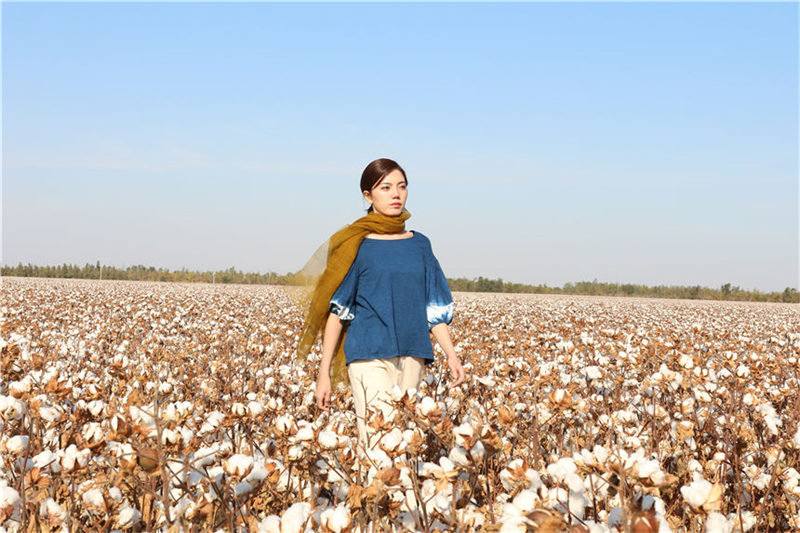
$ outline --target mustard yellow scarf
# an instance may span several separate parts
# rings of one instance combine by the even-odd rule
[[[355,259],[362,240],[370,233],[386,234],[401,233],[405,231],[405,222],[411,215],[405,208],[402,213],[395,217],[383,215],[373,211],[334,233],[327,242],[323,244],[301,272],[306,275],[307,290],[311,291],[310,303],[300,308],[305,310],[305,321],[302,328],[297,348],[297,356],[303,360],[307,357],[320,332],[324,329],[329,313],[330,300],[340,285]],[[332,365],[332,387],[338,383],[348,383],[345,355],[343,349],[347,326],[345,326],[338,342]],[[318,277],[313,275],[313,270],[320,268],[322,253],[326,256],[324,272]]]

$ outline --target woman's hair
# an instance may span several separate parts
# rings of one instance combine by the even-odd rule
[[[362,174],[360,185],[361,191],[371,191],[375,185],[379,183],[386,175],[395,170],[400,170],[407,184],[408,181],[405,172],[399,164],[393,160],[385,158],[381,158],[373,161],[367,165]],[[372,213],[373,209],[371,205],[367,211]]]

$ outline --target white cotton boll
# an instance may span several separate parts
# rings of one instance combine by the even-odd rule
[[[474,437],[474,428],[468,423],[465,422],[453,429],[456,444],[462,447],[466,445],[466,441]]]
[[[757,476],[752,480],[753,484],[757,489],[762,490],[766,489],[769,484],[771,480],[771,475],[762,473]]]
[[[13,488],[9,486],[0,486],[0,514],[5,514],[9,516],[16,514],[20,506],[21,499],[19,493]]]
[[[524,533],[528,531],[527,524],[527,519],[523,517],[517,516],[512,516],[504,520],[501,527],[499,531],[501,533]]]
[[[773,405],[769,402],[765,402],[756,407],[756,411],[761,414],[768,429],[771,435],[775,436],[778,435],[778,427],[783,425],[783,421],[777,415]]]
[[[563,482],[569,473],[573,473],[577,471],[577,466],[572,458],[560,458],[556,463],[548,465],[546,469],[548,474],[557,482]]]
[[[796,448],[800,449],[800,425],[799,423],[797,430],[794,435],[792,439],[792,442]]]
[[[93,400],[88,403],[87,408],[92,415],[96,417],[102,414],[106,407],[106,403],[101,400]]]
[[[438,464],[429,462],[423,462],[418,465],[417,471],[417,475],[421,477],[429,477],[435,474],[441,472],[441,468]]]
[[[448,472],[456,470],[454,463],[448,458],[443,456],[439,458],[439,464],[444,471]]]
[[[570,473],[566,476],[565,481],[569,489],[568,505],[571,513],[575,515],[579,519],[583,519],[585,507],[588,505],[588,501],[584,495],[584,487],[583,480],[575,473]]]
[[[608,449],[600,445],[595,445],[593,448],[592,453],[594,456],[598,465],[605,465],[608,459],[609,453]]]
[[[63,522],[67,515],[66,511],[52,498],[49,497],[40,504],[39,514],[50,527],[54,527]],[[0,507],[2,507],[1,502]]]
[[[496,383],[496,382],[492,377],[486,376],[482,376],[484,377],[480,377],[476,378],[476,380],[487,387],[495,387]]]
[[[638,477],[644,479],[649,478],[653,474],[660,470],[660,463],[655,459],[650,460],[640,460],[637,464],[637,473]]]
[[[235,454],[223,462],[224,468],[229,475],[244,476],[248,474],[253,467],[254,461],[252,457],[244,454]]]
[[[116,502],[121,502],[122,500],[122,491],[117,487],[111,487],[108,491],[108,497],[115,501]]]
[[[744,395],[742,399],[743,403],[748,406],[752,406],[755,402],[755,397],[749,392],[745,394]]]
[[[39,407],[39,414],[41,418],[47,422],[56,422],[60,420],[61,414],[59,410],[54,407],[44,404]]]
[[[526,489],[515,496],[512,503],[522,514],[526,514],[532,511],[535,507],[536,502],[539,500],[538,495],[534,491]]]
[[[241,482],[237,484],[234,488],[234,492],[236,496],[242,496],[240,495],[248,494],[253,491],[253,486],[249,482],[245,481],[241,481]]]
[[[100,424],[96,422],[89,422],[83,426],[81,434],[84,440],[91,445],[101,442],[105,437],[105,432]]]
[[[334,508],[327,508],[322,514],[320,518],[321,524],[334,533],[339,533],[350,527],[352,520],[350,511],[344,503],[340,503]]]
[[[273,515],[269,515],[258,523],[257,533],[281,533],[281,529],[280,527],[281,521],[279,516]]]
[[[118,527],[125,529],[132,528],[137,525],[138,525],[141,520],[142,515],[140,511],[133,507],[129,506],[125,506],[119,510],[117,521]]]
[[[794,467],[790,467],[784,471],[783,476],[784,477],[783,486],[785,491],[790,493],[794,491],[794,489],[800,485],[800,474]]]
[[[383,436],[380,441],[380,446],[385,450],[390,452],[396,450],[403,442],[402,433],[399,428],[394,428]]]
[[[319,433],[318,437],[318,441],[320,445],[323,449],[335,449],[338,445],[338,435],[334,432],[330,430],[324,430]]]
[[[26,410],[25,404],[12,396],[8,396],[0,395],[0,416],[6,420],[16,420],[20,419]]]
[[[314,441],[314,431],[312,426],[308,425],[302,425],[298,430],[295,436],[296,441]]]
[[[100,509],[104,508],[105,504],[102,492],[98,489],[90,489],[83,493],[82,498],[83,503],[88,507],[91,507]]]
[[[58,455],[54,453],[49,450],[45,450],[32,458],[34,466],[38,468],[43,469],[48,467],[55,466],[56,470],[53,471],[60,471],[59,459]]]
[[[712,512],[707,517],[705,523],[705,533],[731,533],[733,530],[733,526],[725,516],[717,512]]]
[[[470,464],[470,460],[468,456],[466,451],[460,446],[454,446],[450,451],[448,457],[454,464],[462,467],[466,467]]]
[[[694,508],[700,508],[705,502],[712,488],[712,484],[708,481],[704,479],[698,479],[687,486],[685,485],[681,487],[680,491],[686,501]]]
[[[234,415],[239,416],[244,416],[247,411],[246,407],[243,403],[239,402],[234,402],[231,407],[231,411]]]
[[[77,467],[82,467],[87,465],[90,452],[88,448],[79,451],[74,444],[70,444],[61,456],[61,467],[66,473]],[[61,451],[59,451],[59,455],[61,455]]]
[[[755,526],[756,520],[756,515],[750,511],[742,511],[741,521],[742,527],[739,529],[739,517],[737,513],[730,513],[727,517],[728,521],[732,526],[732,530],[746,532],[750,530]]]
[[[261,402],[257,401],[250,401],[247,406],[247,411],[250,417],[256,417],[260,415],[265,411],[265,407]]]
[[[255,486],[256,485],[268,477],[269,472],[263,464],[259,462],[255,462],[252,468],[247,476],[246,475],[245,481]]]
[[[427,416],[431,412],[436,409],[437,405],[435,401],[429,396],[424,396],[417,406],[417,408],[423,416]]]
[[[216,462],[217,447],[201,447],[193,453],[193,467],[200,468],[204,466],[210,466]]]
[[[298,502],[290,506],[282,515],[280,523],[280,533],[299,533],[302,531],[311,511],[311,505],[306,502]]]
[[[478,440],[473,446],[470,450],[470,455],[476,463],[480,463],[484,458],[486,453],[484,445],[482,441]]]
[[[179,432],[174,430],[164,428],[162,431],[162,443],[168,445],[174,444],[181,440],[181,436]]]
[[[22,455],[28,448],[29,444],[29,440],[28,436],[22,435],[18,435],[8,439],[5,443],[4,447],[7,452],[12,455]]]
[[[191,442],[194,437],[194,432],[188,428],[182,427],[178,429],[180,434],[183,446],[187,446]]]
[[[299,444],[295,444],[290,447],[287,452],[287,458],[291,461],[297,461],[303,458],[305,452],[303,447]]]

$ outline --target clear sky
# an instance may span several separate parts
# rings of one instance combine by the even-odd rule
[[[295,272],[332,232],[364,214],[358,180],[365,165],[379,156],[395,159],[406,169],[409,185],[407,228],[427,234],[446,275],[557,285],[580,280],[719,287],[723,283],[767,291],[798,285],[798,3],[220,3],[2,3],[3,264],[103,263],[123,267],[140,264],[171,268]]]

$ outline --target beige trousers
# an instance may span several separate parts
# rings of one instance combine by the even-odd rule
[[[367,412],[367,408],[378,409],[383,413],[384,419],[389,420],[393,415],[393,408],[391,402],[391,392],[395,384],[403,391],[418,387],[424,371],[424,361],[421,357],[400,356],[391,358],[366,360],[362,359],[352,361],[348,366],[348,371],[356,414],[360,445],[371,448],[376,446],[381,436],[368,427],[369,418]]]

